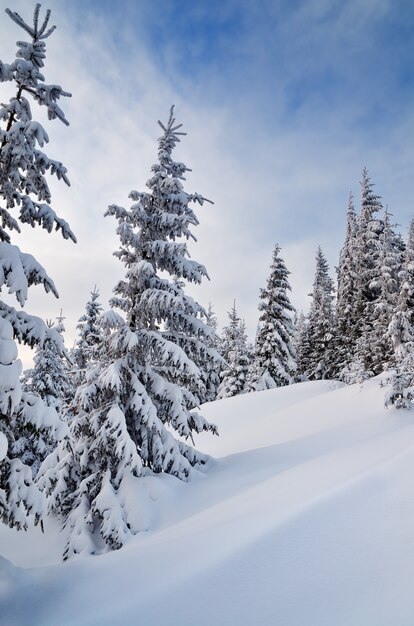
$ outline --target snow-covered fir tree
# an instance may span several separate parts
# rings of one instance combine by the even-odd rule
[[[236,304],[234,301],[232,309],[228,312],[229,322],[227,326],[223,328],[221,347],[221,354],[226,364],[221,373],[221,382],[218,391],[218,398],[223,398],[238,395],[247,391],[246,386],[250,364],[252,360],[251,348],[249,348],[245,326],[245,323],[239,316],[236,309]]]
[[[58,161],[52,159],[41,150],[48,141],[48,136],[43,126],[32,118],[31,101],[46,107],[49,119],[57,118],[67,125],[67,121],[58,103],[59,97],[71,95],[57,85],[46,83],[42,71],[46,53],[45,41],[56,27],[49,27],[50,11],[40,20],[40,5],[36,4],[32,25],[26,23],[20,15],[6,8],[7,15],[25,32],[28,40],[17,42],[16,59],[9,64],[0,62],[0,81],[5,87],[10,83],[12,96],[8,103],[0,105],[0,289],[4,287],[15,296],[20,306],[25,305],[30,285],[40,284],[57,296],[55,285],[44,269],[31,255],[21,251],[12,241],[11,235],[20,231],[20,223],[41,227],[51,232],[53,228],[60,229],[64,238],[76,240],[67,223],[57,215],[51,207],[51,195],[46,178],[47,171],[69,185],[65,167]],[[55,342],[57,349],[63,351],[62,339],[54,329],[49,329],[42,320],[14,308],[0,300],[0,430],[8,441],[7,452],[0,463],[0,519],[11,526],[26,528],[30,515],[38,522],[43,510],[43,498],[32,479],[40,455],[44,452],[43,443],[65,433],[65,427],[57,418],[56,412],[47,406],[36,396],[22,392],[20,380],[21,364],[17,357],[17,349],[13,339],[31,346],[42,344],[46,340]]]
[[[387,331],[387,336],[393,345],[394,355],[394,362],[396,370],[391,382],[391,389],[386,399],[386,404],[393,404],[399,408],[404,407],[409,409],[412,405],[411,401],[414,397],[414,219],[410,222],[409,233],[402,269],[400,273],[400,288],[396,306]]]
[[[358,272],[356,263],[357,219],[352,192],[350,193],[347,212],[346,234],[344,243],[340,253],[337,273],[336,331],[335,338],[335,373],[341,379],[352,361],[357,339],[356,330],[358,326],[358,316],[355,304],[355,296]]]
[[[202,380],[205,388],[205,393],[202,399],[203,402],[209,402],[213,401],[217,398],[218,390],[220,383],[220,372],[223,364],[216,359],[208,357],[200,368]],[[218,321],[213,306],[209,302],[206,312],[205,320],[206,324],[212,331],[211,336],[206,337],[206,345],[220,354],[220,339],[218,335]]]
[[[382,210],[381,197],[375,194],[373,190],[374,186],[369,176],[366,168],[364,168],[362,173],[361,188],[361,205],[358,226],[358,233],[356,247],[356,254],[358,258],[358,269],[360,276],[360,288],[364,297],[368,301],[374,301],[379,292],[379,287],[377,281],[379,273],[378,261],[380,254],[380,240],[384,226],[383,221],[376,215]]]
[[[77,386],[84,382],[85,375],[89,365],[96,359],[97,350],[102,342],[103,338],[102,328],[100,322],[100,317],[103,312],[103,308],[99,300],[100,295],[96,285],[90,294],[90,299],[86,302],[85,312],[79,319],[76,327],[79,331],[77,340],[71,353],[71,357],[74,363],[72,375],[73,382]]]
[[[70,530],[65,558],[86,550],[92,552],[107,548],[121,548],[127,536],[146,528],[137,494],[136,478],[151,472],[166,472],[184,480],[190,479],[193,466],[203,465],[208,458],[193,448],[193,432],[216,431],[216,427],[208,423],[195,409],[200,399],[192,390],[202,387],[201,372],[188,354],[198,354],[199,360],[219,357],[207,344],[211,332],[204,322],[205,310],[184,292],[183,281],[198,283],[208,275],[204,266],[189,258],[186,240],[194,237],[190,229],[199,223],[192,205],[205,203],[202,195],[185,193],[182,182],[188,169],[184,164],[173,160],[172,153],[183,134],[175,120],[172,107],[167,125],[159,123],[163,132],[159,140],[158,159],[147,182],[148,192],[131,192],[132,205],[129,210],[112,204],[106,213],[117,218],[121,247],[115,254],[126,266],[126,277],[116,285],[111,305],[125,314],[126,320],[115,309],[103,315],[104,340],[98,350],[96,365],[91,366],[77,395],[78,413],[70,425],[73,442],[61,444],[42,466],[40,483],[50,496],[51,509],[62,516]]]
[[[25,372],[25,382],[23,385],[25,391],[29,391],[40,397],[44,402],[48,406],[54,407],[59,413],[64,414],[66,405],[70,402],[74,394],[74,391],[69,374],[69,362],[62,355],[55,342],[47,338],[42,344],[37,346],[33,360],[34,364],[33,368]],[[52,321],[47,321],[49,328],[53,327],[62,338],[65,331],[64,322],[62,311],[56,319],[56,324],[52,324]]]
[[[372,351],[371,360],[373,373],[378,374],[392,366],[394,359],[392,342],[388,333],[388,328],[397,305],[401,267],[402,267],[402,252],[400,238],[390,225],[390,215],[386,209],[384,216],[384,226],[380,241],[381,246],[379,259],[380,273],[378,281],[379,295],[373,306],[373,323],[371,337],[371,347]]]
[[[307,330],[308,319],[301,309],[296,317],[294,329],[294,346],[295,350],[297,367],[296,378],[296,382],[303,382],[306,378],[303,372],[306,370],[306,360],[309,350]]]
[[[303,343],[300,350],[299,374],[313,380],[332,377],[334,368],[334,342],[335,332],[333,302],[334,296],[334,286],[329,274],[328,262],[319,246],[316,256],[316,268],[310,310],[307,324],[304,329],[302,339]]]
[[[366,168],[362,171],[361,190],[361,204],[355,250],[357,278],[355,298],[355,333],[356,341],[353,361],[350,365],[351,369],[355,369],[355,362],[362,363],[366,378],[373,375],[373,331],[375,304],[380,294],[380,279],[381,267],[380,263],[381,239],[384,227],[383,220],[377,215],[382,209],[380,197],[374,193],[373,187]]]
[[[276,245],[273,252],[272,262],[266,288],[261,290],[259,309],[260,313],[258,333],[256,339],[255,348],[256,390],[287,385],[293,382],[296,371],[296,354],[294,346],[294,320],[295,310],[289,300],[288,293],[291,289],[288,279],[289,273],[283,260],[280,256],[280,247]],[[249,380],[253,379],[250,375]]]

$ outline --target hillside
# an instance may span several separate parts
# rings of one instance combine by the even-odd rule
[[[308,383],[221,400],[203,407],[205,416],[219,426],[220,438],[203,435],[195,443],[213,457],[207,469],[187,485],[169,476],[142,479],[139,515],[144,516],[150,530],[137,536],[120,551],[97,557],[84,557],[62,564],[58,561],[64,538],[49,524],[45,536],[36,529],[24,534],[0,527],[0,624],[10,626],[136,626],[177,626],[412,626],[414,611],[412,584],[414,572],[414,412],[383,409],[384,392],[377,377],[360,386],[345,387],[326,381]]]

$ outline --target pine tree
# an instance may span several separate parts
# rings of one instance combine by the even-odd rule
[[[260,297],[259,312],[260,310],[259,327],[255,347],[255,357],[257,372],[256,389],[284,386],[293,382],[296,371],[296,355],[294,345],[294,324],[293,319],[295,312],[294,308],[290,302],[287,292],[291,289],[288,279],[289,273],[283,260],[279,255],[280,247],[276,245],[273,252],[272,262],[266,288],[261,290]]]
[[[235,301],[232,308],[228,313],[229,319],[229,324],[223,330],[223,335],[221,345],[221,353],[226,364],[221,373],[221,382],[218,391],[218,398],[223,398],[238,395],[247,391],[246,386],[249,368],[252,357],[249,349],[245,327],[245,322],[238,316]]]
[[[28,287],[35,284],[42,284],[47,292],[57,295],[55,286],[43,267],[29,254],[20,251],[19,247],[11,243],[11,233],[20,231],[19,222],[34,226],[38,225],[50,232],[53,228],[60,229],[64,238],[76,241],[67,223],[50,208],[51,195],[45,175],[47,171],[69,185],[66,169],[61,163],[50,158],[41,149],[48,140],[48,136],[42,125],[32,119],[30,99],[47,108],[49,120],[57,118],[67,125],[67,121],[57,102],[61,96],[70,96],[59,85],[46,84],[41,72],[46,54],[45,41],[56,27],[48,27],[50,15],[48,10],[43,22],[39,21],[40,4],[36,4],[32,27],[17,14],[7,9],[7,14],[29,37],[29,41],[18,41],[16,59],[10,64],[0,62],[0,82],[13,82],[16,92],[8,103],[0,106],[0,191],[0,266],[0,289],[4,286],[15,296],[20,306],[26,304]],[[21,366],[13,338],[30,346],[43,343],[46,339],[55,342],[57,349],[64,351],[61,337],[40,319],[15,309],[0,300],[0,430],[8,441],[7,452],[0,464],[0,517],[7,525],[26,529],[30,514],[38,522],[43,510],[43,497],[33,482],[33,471],[25,461],[35,464],[44,436],[50,438],[62,431],[54,411],[49,409],[35,396],[22,393],[20,380]]]
[[[329,270],[327,262],[319,246],[316,256],[316,269],[310,311],[301,349],[301,359],[300,363],[301,369],[299,373],[312,380],[332,377],[334,366],[334,339],[335,335],[333,303],[334,286],[328,272]]]
[[[60,514],[71,531],[65,553],[67,557],[85,550],[98,551],[107,547],[116,549],[122,546],[127,536],[143,529],[142,517],[137,512],[137,495],[134,489],[134,479],[150,472],[167,472],[185,481],[190,478],[193,466],[205,464],[207,457],[192,447],[194,432],[208,431],[217,432],[195,409],[199,398],[191,391],[202,386],[200,371],[188,354],[198,354],[200,362],[210,350],[206,345],[210,332],[202,319],[206,311],[184,292],[183,281],[199,283],[207,274],[204,265],[189,259],[185,239],[194,238],[190,229],[198,220],[191,205],[195,203],[203,205],[205,200],[201,195],[185,193],[182,182],[188,167],[172,159],[173,150],[183,134],[171,108],[167,125],[160,124],[163,133],[159,141],[158,160],[147,183],[150,192],[130,192],[133,203],[129,210],[115,205],[110,206],[106,214],[116,216],[121,246],[116,254],[126,267],[126,276],[115,287],[111,305],[125,313],[126,320],[113,309],[102,316],[103,341],[98,350],[96,363],[91,366],[77,395],[79,410],[71,424],[72,444],[63,443],[41,468],[40,484],[51,496],[51,509]]]

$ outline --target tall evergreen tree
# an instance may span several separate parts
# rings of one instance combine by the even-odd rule
[[[74,392],[70,381],[68,364],[64,360],[55,343],[49,339],[37,347],[34,358],[34,367],[26,373],[26,383],[24,386],[25,390],[33,393],[41,398],[47,406],[52,406],[60,413],[64,413],[65,405],[72,399]],[[62,338],[65,331],[64,322],[62,311],[56,319],[57,324],[53,325],[51,321],[46,322],[50,328],[54,327],[56,331]]]
[[[362,173],[361,188],[361,203],[356,254],[357,254],[359,266],[360,282],[359,286],[365,301],[371,302],[375,300],[379,293],[379,286],[377,281],[379,273],[378,262],[381,248],[380,241],[384,225],[382,220],[376,216],[382,210],[381,197],[375,194],[373,190],[374,186],[369,177],[367,169],[364,168]]]
[[[374,365],[372,348],[375,311],[375,303],[380,295],[380,278],[381,268],[380,264],[381,238],[384,227],[383,221],[377,215],[382,208],[380,197],[374,193],[373,187],[366,168],[363,168],[361,184],[361,207],[358,225],[358,232],[356,244],[357,278],[355,305],[356,309],[356,316],[355,335],[357,340],[353,360],[362,363],[366,376],[372,375]]]
[[[211,358],[208,354],[208,358],[201,365],[200,370],[205,389],[205,393],[202,399],[205,402],[209,402],[213,401],[217,398],[218,390],[220,383],[220,372],[223,364],[215,358]],[[208,328],[211,329],[211,335],[206,338],[206,345],[220,355],[220,339],[218,335],[218,325],[217,318],[211,303],[210,302],[206,311],[205,321]]]
[[[238,395],[247,391],[246,386],[251,358],[245,327],[245,323],[239,316],[236,309],[235,301],[232,308],[228,313],[229,321],[228,325],[224,327],[221,345],[221,353],[226,364],[221,374],[221,382],[218,391],[218,398],[223,398]]]
[[[399,275],[401,271],[402,263],[401,247],[399,237],[394,231],[390,223],[390,215],[386,209],[384,216],[384,226],[380,241],[381,247],[379,260],[380,272],[378,283],[380,292],[373,308],[373,321],[371,347],[372,351],[371,360],[373,373],[378,374],[393,365],[393,346],[388,332],[388,328],[397,305],[399,286]]]
[[[95,360],[98,349],[103,340],[102,328],[99,322],[99,319],[104,309],[99,301],[99,292],[95,286],[90,295],[90,299],[87,301],[85,313],[79,318],[77,326],[79,334],[71,354],[75,366],[72,377],[75,385],[77,386],[83,383],[88,366]]]
[[[302,311],[300,311],[296,319],[295,324],[294,344],[296,355],[297,369],[296,380],[301,383],[306,377],[304,373],[306,370],[306,361],[309,350],[307,331],[308,319]]]
[[[47,171],[69,185],[66,168],[58,161],[51,159],[41,149],[49,139],[44,127],[32,118],[30,100],[46,107],[49,119],[57,118],[67,125],[67,121],[58,103],[59,97],[71,95],[57,85],[46,83],[42,71],[46,54],[45,41],[56,27],[49,27],[50,10],[43,21],[39,20],[40,4],[36,4],[32,25],[27,24],[20,15],[7,9],[7,14],[28,36],[29,41],[18,41],[16,59],[10,64],[0,62],[0,82],[12,82],[16,93],[7,103],[0,106],[0,266],[0,288],[6,287],[10,293],[15,295],[20,306],[26,304],[28,288],[34,284],[42,284],[47,292],[57,295],[55,286],[43,267],[29,254],[23,252],[11,242],[11,233],[20,231],[19,222],[34,226],[38,225],[50,232],[53,228],[60,229],[64,238],[76,240],[67,223],[56,214],[50,205],[51,195],[46,178]],[[55,412],[50,410],[36,397],[22,392],[20,380],[21,366],[13,338],[30,346],[43,343],[46,339],[55,343],[58,350],[63,351],[62,339],[56,331],[48,328],[42,320],[15,309],[0,300],[0,430],[8,441],[7,452],[0,463],[0,519],[11,526],[26,528],[30,514],[38,521],[43,511],[43,499],[32,479],[33,473],[29,465],[35,462],[45,436],[51,437],[62,431]]]
[[[163,132],[159,141],[158,160],[147,183],[150,192],[131,192],[132,206],[128,209],[113,205],[106,212],[117,219],[121,247],[116,254],[126,267],[125,279],[116,284],[111,305],[125,313],[126,320],[114,310],[103,315],[104,340],[98,351],[98,362],[87,372],[86,381],[78,393],[79,412],[71,424],[73,441],[70,447],[62,444],[41,468],[41,485],[51,496],[51,508],[63,517],[70,531],[65,557],[85,550],[94,551],[106,548],[120,548],[128,535],[142,529],[142,519],[137,512],[137,496],[133,488],[134,479],[149,471],[169,473],[183,480],[190,479],[192,467],[204,464],[208,457],[192,448],[194,432],[209,431],[216,433],[216,426],[209,424],[195,409],[199,400],[192,390],[200,387],[200,371],[188,354],[206,355],[206,339],[211,333],[203,321],[204,309],[183,291],[182,281],[199,283],[207,274],[204,265],[189,259],[185,240],[193,236],[190,229],[198,220],[191,205],[195,203],[203,205],[205,198],[198,194],[187,194],[182,185],[187,166],[173,160],[172,153],[182,134],[172,109],[167,125],[159,123]]]
[[[295,310],[289,300],[288,293],[291,289],[288,279],[289,273],[283,260],[280,256],[280,247],[276,245],[273,252],[272,262],[266,288],[261,290],[259,309],[260,313],[259,326],[255,347],[255,357],[257,372],[256,389],[284,386],[293,382],[296,371],[296,354],[294,346],[294,319]]]
[[[333,375],[334,365],[334,339],[335,335],[333,301],[334,297],[334,287],[333,282],[329,275],[329,266],[319,246],[316,256],[316,269],[312,295],[312,300],[308,319],[308,323],[304,332],[299,373],[312,380],[327,378]]]
[[[356,246],[358,230],[357,220],[352,192],[350,193],[347,214],[347,220],[345,241],[340,253],[337,275],[338,286],[337,290],[335,348],[335,374],[341,378],[341,374],[348,368],[352,360],[357,338],[356,331],[358,320],[355,304],[356,287],[358,278],[356,251]]]

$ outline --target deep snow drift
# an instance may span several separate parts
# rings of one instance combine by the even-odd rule
[[[45,536],[37,529],[21,534],[0,526],[0,624],[10,626],[163,626],[411,626],[414,622],[414,412],[383,408],[384,392],[377,377],[361,386],[343,387],[327,381],[308,383],[221,400],[203,407],[206,418],[219,425],[220,437],[199,436],[197,446],[214,457],[204,473],[198,473],[189,485],[168,476],[146,478],[141,481],[140,510],[151,530],[137,535],[122,550],[97,557],[82,557],[65,564],[58,563],[64,539],[50,523]]]

